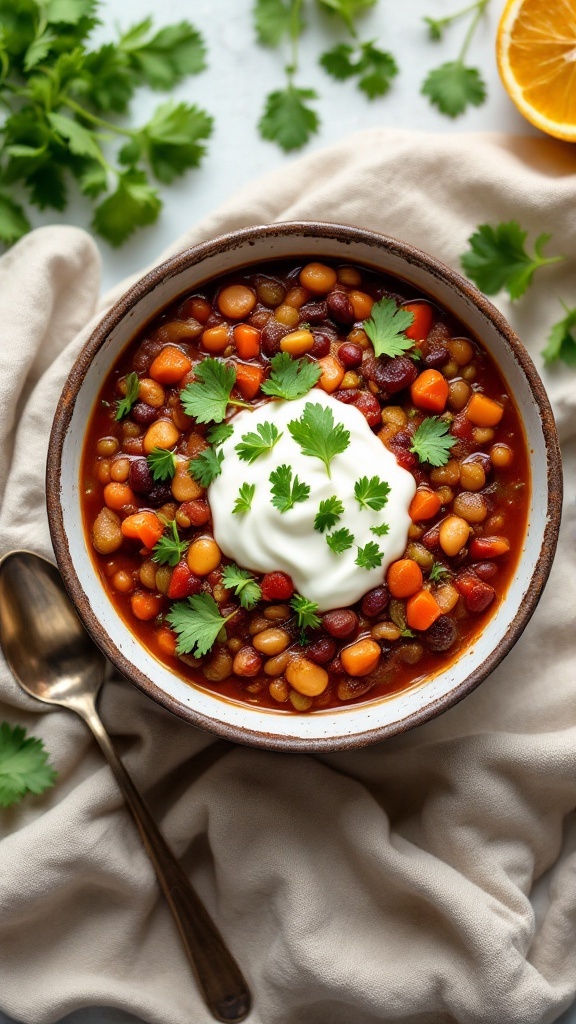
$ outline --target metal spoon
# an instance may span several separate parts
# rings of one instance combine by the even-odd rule
[[[104,677],[105,660],[84,629],[66,593],[58,569],[45,559],[28,551],[13,551],[0,560],[0,646],[17,681],[28,694],[44,702],[69,708],[81,716],[90,728],[115,775],[154,867],[206,1004],[216,1019],[225,1022],[242,1021],[250,1012],[251,996],[245,979],[211,918],[158,829],[148,809],[119,758],[96,710],[96,699]]]

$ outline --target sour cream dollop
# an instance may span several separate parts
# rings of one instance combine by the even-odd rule
[[[214,536],[222,552],[240,566],[261,573],[281,570],[290,576],[298,593],[317,603],[320,612],[354,604],[368,591],[382,583],[390,563],[402,555],[406,547],[410,519],[408,509],[417,487],[412,475],[397,464],[396,459],[373,433],[360,411],[333,398],[320,389],[314,389],[307,396],[291,401],[271,401],[253,411],[242,411],[231,420],[233,434],[222,444],[223,460],[221,473],[208,488],[208,497],[212,512]],[[307,403],[330,406],[335,424],[341,423],[350,433],[349,446],[331,460],[329,477],[324,464],[319,458],[305,455],[288,430],[288,423],[303,415]],[[282,513],[272,503],[270,474],[283,464],[291,465],[294,475],[310,486],[310,497]],[[273,448],[261,455],[251,464],[241,460],[235,449],[244,434],[255,431],[259,423],[272,422],[282,435]],[[354,494],[355,483],[363,476],[378,477],[390,486],[387,503],[381,511],[361,508]],[[320,532],[313,526],[320,502],[335,496],[341,500],[345,512],[330,530]],[[370,570],[355,564],[359,548],[373,541],[384,554],[381,564]],[[334,553],[326,541],[326,534],[345,527],[355,536],[352,547],[340,554]],[[249,512],[234,515],[233,510],[241,486],[246,483],[256,485]],[[388,523],[389,531],[385,536],[376,536],[370,529]]]

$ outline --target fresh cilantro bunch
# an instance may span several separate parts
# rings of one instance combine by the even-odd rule
[[[160,90],[170,90],[187,76],[201,72],[205,66],[205,46],[199,33],[187,20],[154,31],[149,17],[120,34],[117,40],[92,49],[88,37],[98,23],[98,0],[0,0],[0,99],[2,103],[0,158],[0,241],[9,246],[31,228],[29,218],[18,198],[24,189],[31,204],[60,211],[66,208],[71,179],[75,179],[82,194],[96,201],[92,228],[114,245],[121,245],[136,228],[155,222],[163,204],[148,175],[165,184],[199,164],[212,129],[212,118],[199,107],[170,99],[158,107],[149,122],[138,129],[119,125],[115,116],[127,113],[136,88],[143,85]],[[124,140],[111,157],[110,139]]]
[[[486,86],[478,69],[465,65],[465,59],[474,34],[481,18],[490,0],[478,0],[478,2],[467,6],[451,15],[440,19],[424,18],[429,30],[430,38],[437,41],[441,40],[445,29],[454,22],[467,15],[472,15],[461,49],[456,60],[447,62],[429,72],[422,86],[422,93],[428,97],[431,104],[436,105],[440,112],[453,118],[464,112],[469,105],[479,106],[486,100]]]
[[[48,755],[41,740],[32,736],[27,736],[25,729],[19,726],[12,727],[6,722],[1,722],[0,727],[0,806],[7,808],[22,799],[27,793],[40,794],[54,785],[57,773],[48,763]]]

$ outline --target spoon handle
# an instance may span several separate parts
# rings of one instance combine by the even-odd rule
[[[76,708],[88,724],[113,771],[134,819],[145,847],[155,869],[158,880],[168,904],[206,1004],[216,1019],[228,1023],[241,1021],[249,1014],[251,1003],[250,991],[240,969],[226,945],[221,935],[160,832],[145,803],[120,759],[93,704]]]

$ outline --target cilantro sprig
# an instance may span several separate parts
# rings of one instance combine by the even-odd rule
[[[236,564],[232,563],[225,567],[222,574],[222,582],[225,588],[232,590],[239,599],[241,607],[250,610],[260,601],[262,594],[261,588],[253,575],[249,571],[239,567]]]
[[[350,431],[345,428],[342,423],[335,423],[333,414],[330,408],[319,403],[313,403],[307,402],[304,411],[299,418],[288,423],[288,429],[293,439],[299,446],[303,454],[310,457],[318,458],[324,465],[329,478],[331,477],[330,465],[336,455],[344,452],[350,444]]]
[[[7,722],[1,722],[0,727],[0,806],[6,808],[18,802],[28,793],[38,795],[54,785],[57,774],[48,762],[48,755],[41,739],[28,735],[25,729],[20,726],[11,727]]]
[[[137,373],[131,372],[126,375],[125,380],[126,391],[122,399],[118,401],[114,420],[119,421],[128,415],[138,398],[139,386],[140,381]]]
[[[256,484],[243,483],[239,489],[238,495],[235,500],[235,503],[232,509],[232,514],[238,514],[243,515],[250,511],[255,492]]]
[[[562,302],[567,315],[553,325],[547,339],[547,343],[541,354],[546,364],[550,364],[559,358],[569,366],[576,368],[576,307],[571,309]]]
[[[151,451],[146,460],[154,481],[159,482],[164,482],[173,478],[175,473],[176,465],[176,459],[173,451],[156,447]]]
[[[375,46],[375,40],[357,44],[340,43],[320,56],[320,64],[332,77],[342,81],[356,77],[358,87],[371,100],[386,94],[390,88],[393,79],[398,73],[398,66],[392,54]]]
[[[195,418],[199,424],[211,422],[220,423],[224,420],[228,404],[249,409],[250,404],[230,396],[236,381],[236,370],[220,360],[212,357],[208,357],[195,367],[195,380],[188,384],[180,393],[181,402],[186,414]]]
[[[429,573],[429,580],[434,583],[443,583],[450,578],[451,574],[448,568],[441,562],[434,561]]]
[[[174,567],[179,563],[186,551],[189,545],[189,541],[181,541],[176,523],[173,519],[166,527],[166,531],[154,546],[152,550],[152,560],[160,564]]]
[[[3,169],[0,199],[0,242],[10,245],[32,227],[19,198],[23,191],[34,206],[63,210],[67,205],[70,178],[75,179],[79,190],[91,200],[98,200],[91,226],[113,245],[119,245],[135,230],[156,220],[163,204],[148,175],[165,184],[201,162],[212,127],[212,118],[199,107],[171,100],[160,105],[143,127],[130,128],[116,116],[127,114],[136,89],[144,84],[154,89],[171,90],[188,75],[200,73],[205,67],[205,46],[199,33],[187,20],[154,31],[149,17],[109,42],[93,47],[88,36],[99,22],[97,0],[21,0],[16,4],[4,4],[0,18],[2,37],[0,48],[0,99],[6,114],[2,128],[0,159]],[[111,150],[111,138],[124,144]]]
[[[449,433],[449,424],[435,415],[424,419],[414,434],[410,451],[416,454],[421,462],[426,462],[435,467],[443,466],[449,461],[451,448],[457,443],[457,438]]]
[[[206,435],[207,440],[210,444],[217,445],[224,443],[234,432],[234,427],[230,424],[224,423],[220,423],[209,428]]]
[[[479,106],[486,100],[486,86],[478,69],[465,64],[466,55],[479,22],[490,0],[478,0],[478,2],[468,6],[442,19],[425,18],[432,40],[441,40],[445,27],[469,13],[472,17],[461,48],[456,59],[445,63],[429,72],[420,91],[429,98],[430,103],[436,106],[441,113],[453,118],[464,112],[469,105]]]
[[[344,506],[342,502],[335,494],[327,499],[320,502],[318,511],[314,520],[314,529],[321,532],[332,528],[344,513]]]
[[[371,509],[375,511],[379,511],[383,509],[387,503],[390,490],[390,485],[376,476],[369,478],[365,475],[355,482],[354,489],[354,495],[360,507],[366,509]]]
[[[319,365],[306,359],[294,359],[286,352],[280,352],[273,357],[270,362],[271,370],[270,376],[261,386],[261,391],[268,396],[291,400],[297,399],[307,394],[316,383],[321,375],[321,369]]]
[[[382,523],[381,525],[375,526],[370,527],[370,531],[375,535],[380,537],[385,536],[389,533],[390,527],[388,523]]]
[[[290,605],[296,614],[298,627],[301,629],[316,629],[320,625],[321,619],[317,614],[318,608],[318,604],[299,594],[295,594],[290,601]]]
[[[297,475],[293,477],[292,468],[284,463],[271,473],[269,479],[271,484],[272,504],[282,513],[286,512],[296,504],[307,500],[310,493],[310,485],[300,481]]]
[[[225,625],[237,612],[232,612],[226,617],[222,616],[218,607],[212,596],[204,593],[189,597],[184,601],[179,601],[173,604],[166,616],[167,623],[178,635],[176,654],[192,654],[199,659],[212,648],[217,639],[225,641],[226,637]]]
[[[414,341],[406,336],[405,332],[412,324],[414,320],[414,314],[410,311],[399,307],[393,298],[384,297],[373,305],[370,318],[364,321],[363,327],[373,345],[376,356],[386,355],[392,357],[400,356],[414,346]]]
[[[346,528],[341,528],[326,535],[326,541],[328,545],[335,554],[340,554],[351,548],[354,542],[354,535]]]
[[[240,442],[236,445],[234,450],[237,452],[240,460],[245,461],[251,464],[263,455],[272,450],[283,434],[278,429],[275,424],[269,421],[265,421],[258,424],[256,428],[256,432],[249,432],[243,435]]]
[[[513,220],[494,225],[486,224],[480,225],[468,240],[470,249],[461,256],[461,264],[465,272],[483,292],[489,295],[495,294],[505,289],[513,301],[522,296],[530,284],[534,274],[539,268],[563,261],[564,256],[544,257],[542,250],[551,238],[550,234],[542,233],[535,240],[533,254],[527,253],[525,244],[528,232],[522,229],[517,221]]]
[[[210,447],[200,452],[198,456],[191,461],[189,467],[189,474],[203,487],[207,487],[222,473],[222,463],[224,458],[224,454],[222,450]]]
[[[367,570],[371,570],[381,565],[384,554],[375,542],[370,541],[363,547],[358,547],[357,552],[357,556],[354,563]]]

